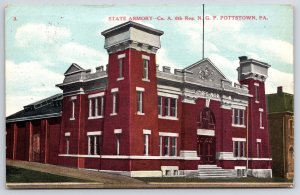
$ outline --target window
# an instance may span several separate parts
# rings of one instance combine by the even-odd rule
[[[159,146],[160,152],[160,156],[162,156],[162,147],[163,137],[161,135],[159,138]]]
[[[259,86],[257,85],[253,86],[255,87],[255,102],[257,102],[258,104],[259,100]]]
[[[169,116],[169,98],[164,98],[164,116]]]
[[[119,79],[123,79],[123,59],[125,58],[120,58],[119,61]]]
[[[120,134],[115,134],[116,136],[116,154],[119,155],[120,155]]]
[[[144,155],[149,155],[149,134],[144,134]]]
[[[143,59],[143,79],[145,80],[149,80],[149,60],[147,59]]]
[[[165,143],[164,148],[164,154],[165,156],[169,156],[169,137],[164,137],[164,145]]]
[[[260,158],[260,154],[261,142],[258,142],[257,140],[256,147],[256,154],[257,158]]]
[[[161,117],[162,113],[162,97],[160,96],[159,95],[157,100],[158,102],[158,115],[160,115]]]
[[[170,117],[177,117],[177,99],[175,98],[166,97],[158,96],[158,114],[159,116]]]
[[[139,113],[143,113],[143,92],[141,91],[137,91],[137,112]]]
[[[118,93],[117,92],[113,92],[112,94],[113,98],[112,113],[111,115],[116,115],[118,113],[119,105],[119,100]]]
[[[65,135],[65,153],[68,154],[69,154],[70,150],[69,152],[70,146],[70,132],[66,132]]]
[[[245,157],[245,143],[247,142],[243,141],[233,141],[233,151],[234,157]]]
[[[232,112],[233,113],[232,115],[233,121],[232,119],[233,125],[244,126],[245,122],[244,117],[244,110],[240,109],[236,109],[234,108]]]
[[[159,137],[160,141],[159,139],[160,156],[177,156],[177,137],[175,137],[175,135],[164,135]],[[167,134],[169,134],[168,132]],[[173,134],[172,132],[171,134]]]
[[[72,107],[71,116],[70,120],[75,120],[75,101],[77,98],[78,97],[75,96],[71,97],[71,103]]]
[[[260,127],[261,129],[265,128],[263,126],[263,111],[260,111],[259,113]]]
[[[99,155],[100,153],[100,147],[99,149],[100,145],[99,146],[100,139],[100,135],[88,135],[88,155]]]
[[[95,95],[93,94],[89,96],[89,119],[98,118],[99,118],[103,117],[104,113],[104,96],[100,96],[97,94]],[[103,94],[102,92],[101,94]]]
[[[171,152],[171,156],[176,156],[177,154],[177,138],[175,137],[171,137],[171,145],[172,143]]]

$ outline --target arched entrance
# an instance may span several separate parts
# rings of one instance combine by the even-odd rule
[[[215,164],[215,135],[215,119],[214,115],[210,109],[208,108],[204,108],[200,114],[199,120],[197,128],[197,153],[200,158],[201,165],[202,164]]]

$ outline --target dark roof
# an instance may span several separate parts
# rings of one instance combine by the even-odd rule
[[[273,113],[294,112],[294,95],[292,94],[287,93],[283,92],[279,92],[277,93],[271,94],[267,94],[267,112],[269,113]]]
[[[24,106],[24,109],[7,117],[6,118],[6,122],[24,121],[29,120],[45,118],[62,116],[61,115],[62,107],[61,99],[62,101],[62,94],[58,94],[54,95],[44,99],[28,105]]]

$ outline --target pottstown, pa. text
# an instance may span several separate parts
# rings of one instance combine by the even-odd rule
[[[110,16],[109,18],[108,16],[108,21],[150,21],[154,20],[163,21],[174,21],[172,20],[179,21],[183,20],[190,21],[199,20],[203,20],[203,16]],[[221,20],[225,21],[232,20],[268,20],[268,17],[266,16],[214,16],[206,15],[208,16],[204,16],[204,20]]]

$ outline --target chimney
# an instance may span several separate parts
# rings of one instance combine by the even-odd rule
[[[283,91],[283,87],[282,86],[278,86],[277,89],[277,93],[282,93]]]
[[[240,61],[244,61],[248,59],[248,57],[246,56],[240,56],[239,59]]]

